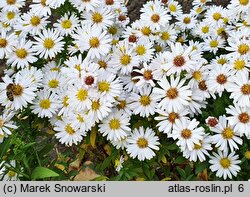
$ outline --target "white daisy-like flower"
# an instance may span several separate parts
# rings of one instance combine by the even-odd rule
[[[51,118],[57,112],[61,106],[58,96],[54,93],[50,93],[50,92],[46,90],[42,90],[38,92],[37,93],[37,99],[34,101],[32,106],[31,107],[33,113],[39,115],[37,116],[43,118],[46,117]]]
[[[178,139],[177,143],[176,144],[181,147],[180,148],[182,151],[187,150],[191,151],[194,150],[195,144],[200,145],[200,141],[204,139],[204,128],[202,127],[198,127],[199,123],[196,119],[193,119],[192,121],[185,119],[181,122],[180,120],[176,120],[176,124],[174,126],[173,124],[173,129],[172,134],[169,134],[169,137],[171,137],[175,140]]]
[[[218,124],[214,127],[210,128],[211,130],[212,131],[216,133],[211,137],[212,141],[215,145],[216,148],[217,146],[219,150],[228,150],[228,145],[230,149],[232,151],[239,149],[238,145],[237,144],[241,145],[243,141],[239,136],[239,133],[235,131],[234,127],[230,125],[228,121],[227,120],[225,115],[221,116],[219,118]]]
[[[116,75],[112,74],[113,73],[109,73],[105,71],[104,72],[100,72],[97,83],[97,88],[98,94],[104,99],[112,101],[110,102],[114,101],[114,98],[120,95],[122,88],[119,78],[116,78]]]
[[[61,36],[69,35],[73,34],[74,31],[78,25],[79,21],[76,15],[74,14],[70,15],[70,13],[65,13],[64,16],[61,17],[57,22],[58,23],[54,23],[54,25],[55,29],[59,31]]]
[[[64,41],[62,41],[63,39],[63,37],[59,36],[59,32],[52,29],[47,29],[49,30],[44,29],[43,31],[38,33],[38,36],[35,37],[36,42],[34,42],[33,50],[37,51],[37,56],[38,54],[40,58],[54,58],[57,54],[63,50]]]
[[[14,26],[17,24],[20,16],[20,13],[18,11],[16,12],[13,11],[3,12],[4,11],[0,12],[1,22],[2,22],[9,25],[13,27]]]
[[[42,81],[44,89],[55,93],[60,93],[66,83],[66,80],[61,73],[53,71],[54,72],[49,71],[51,72],[45,72],[44,75],[43,81]]]
[[[18,181],[19,179],[20,174],[19,174],[13,170],[16,166],[16,162],[15,160],[11,160],[10,163],[7,163],[4,161],[0,163],[0,179],[4,181]]]
[[[30,6],[32,12],[37,14],[39,15],[46,16],[50,16],[51,14],[51,8],[46,4],[46,0],[33,0],[33,2]]]
[[[107,136],[107,139],[111,141],[117,141],[127,137],[131,130],[129,126],[130,125],[129,120],[130,122],[130,117],[128,114],[120,112],[121,111],[115,111],[102,121],[102,124],[99,125],[99,129],[100,133],[102,133],[103,136]]]
[[[189,86],[188,85],[184,85],[185,81],[184,79],[180,80],[180,76],[175,79],[173,75],[171,75],[170,80],[170,81],[165,77],[161,79],[158,83],[160,87],[161,88],[155,87],[154,86],[153,92],[155,96],[156,99],[161,99],[161,100],[158,105],[159,107],[160,108],[169,112],[174,111],[178,111],[182,109],[189,104],[190,99],[191,100],[190,96],[192,95],[192,91],[191,91]]]
[[[227,108],[226,109],[227,114],[232,115],[226,118],[228,120],[229,124],[233,126],[235,131],[241,135],[239,136],[243,136],[244,133],[247,137],[250,137],[250,107],[239,107],[237,104],[233,106],[232,105]]]
[[[8,64],[11,64],[12,67],[16,67],[15,66],[19,69],[20,68],[28,67],[30,63],[34,63],[37,59],[35,56],[35,55],[32,42],[29,39],[28,41],[25,39],[21,39],[18,44],[18,46],[14,47],[12,53],[9,54],[9,57],[7,61]]]
[[[49,22],[47,19],[48,19],[48,16],[39,15],[30,11],[26,13],[25,12],[22,16],[21,14],[21,21],[20,19],[14,28],[21,31],[21,36],[28,34],[28,33],[32,35],[36,35],[44,29]]]
[[[139,58],[140,62],[146,62],[151,60],[153,56],[154,49],[153,48],[153,44],[149,41],[146,39],[139,39],[135,45],[134,44],[134,49],[136,54]]]
[[[78,145],[77,144],[82,141],[83,137],[82,138],[83,134],[79,129],[77,130],[75,130],[72,125],[71,120],[70,120],[66,118],[62,117],[62,120],[57,121],[55,124],[54,130],[58,132],[58,133],[55,134],[56,138],[59,139],[59,143],[60,141],[63,145],[64,144],[71,146],[74,144]]]
[[[111,141],[111,142],[113,146],[117,149],[125,150],[123,149],[127,148],[128,143],[127,140],[128,137],[124,137],[126,138],[122,138],[121,140],[113,141],[115,140]]]
[[[153,93],[152,92],[152,88],[150,87],[145,87],[140,89],[138,94],[132,92],[129,98],[129,107],[133,110],[133,114],[138,114],[142,117],[148,117],[155,114],[155,112],[157,105],[157,101],[155,98]]]
[[[139,58],[136,54],[133,47],[126,41],[120,41],[119,44],[114,47],[114,49],[113,53],[111,57],[110,64],[115,68],[119,69],[121,73],[126,75],[132,72],[134,66],[140,65],[139,64]]]
[[[11,134],[11,130],[17,129],[18,127],[13,123],[15,122],[11,121],[12,117],[16,114],[12,111],[4,111],[2,115],[0,115],[0,136],[12,135]]]
[[[224,48],[225,46],[225,41],[221,38],[218,36],[213,36],[211,37],[205,38],[204,41],[204,46],[203,50],[206,51],[213,52],[215,55],[216,53],[219,49],[220,48]]]
[[[139,74],[139,73],[142,74],[134,77],[133,76],[133,80],[137,82],[136,83],[135,85],[140,89],[144,87],[150,86],[153,87],[155,86],[155,84],[153,80],[155,79],[153,73],[153,71],[151,67],[152,64],[148,64],[145,62],[143,62],[143,67],[140,69],[134,69],[133,72],[135,72]]]
[[[210,157],[209,163],[211,164],[210,168],[212,172],[216,172],[216,176],[219,177],[223,177],[224,180],[228,178],[232,179],[232,175],[236,177],[241,168],[239,167],[241,166],[237,165],[241,163],[241,161],[237,159],[239,159],[239,155],[236,155],[235,152],[231,152],[229,155],[227,151],[218,151],[218,153],[213,152],[213,156]]]
[[[137,157],[140,161],[144,161],[146,159],[150,160],[151,159],[155,156],[155,152],[152,150],[159,150],[159,147],[157,147],[161,144],[157,141],[159,140],[158,136],[156,136],[154,131],[150,128],[143,129],[145,128],[141,127],[137,128],[139,129],[134,129],[130,136],[128,137],[127,142],[128,142],[127,149],[126,149],[129,154],[132,158],[136,158]]]
[[[91,101],[91,107],[88,111],[88,115],[90,116],[93,121],[93,122],[97,122],[101,121],[111,113],[111,109],[113,106],[113,105],[109,100],[105,100],[96,96],[97,97],[92,98]]]
[[[169,76],[176,73],[180,75],[181,71],[190,71],[196,63],[200,57],[200,54],[195,53],[192,48],[191,46],[187,48],[185,48],[179,43],[175,43],[177,44],[170,44],[171,52],[166,52],[166,56],[167,60],[166,64],[162,65],[162,68],[167,71],[167,75]]]
[[[152,29],[159,30],[160,30],[160,28],[165,26],[171,19],[170,14],[169,16],[165,8],[162,6],[161,1],[156,0],[155,2],[151,1],[145,4],[141,10],[141,21],[152,28]]]
[[[16,12],[17,11],[25,5],[25,0],[3,0],[1,1],[0,2],[0,8],[4,11],[12,11]]]
[[[87,57],[91,59],[96,58],[94,57],[99,58],[103,56],[107,55],[111,47],[111,45],[110,44],[112,39],[111,38],[107,31],[100,29],[102,28],[97,28],[93,29],[92,27],[83,26],[83,28],[78,28],[80,29],[76,30],[76,34],[72,36],[75,40],[75,42],[79,48],[81,52],[88,51]]]
[[[80,0],[69,0],[73,5],[73,6],[79,10],[79,12],[85,11],[90,12],[88,11],[93,11],[98,7],[99,7],[102,2],[99,0],[84,0],[86,1]]]
[[[170,12],[171,15],[176,16],[181,16],[183,13],[182,8],[178,1],[168,1],[167,7],[169,12]]]
[[[160,31],[159,38],[155,40],[157,41],[155,42],[159,43],[162,46],[170,45],[174,43],[177,37],[177,30],[176,32],[175,27],[172,23],[172,25],[167,25],[160,29]]]
[[[187,149],[183,151],[183,156],[191,161],[197,162],[197,158],[200,162],[202,162],[206,160],[206,156],[210,156],[210,153],[208,151],[212,150],[211,143],[211,139],[209,135],[207,134],[205,134],[203,140],[199,140],[200,144],[194,144],[194,149],[190,151],[190,150]]]
[[[92,11],[88,12],[84,12],[83,17],[85,19],[83,22],[83,24],[92,26],[93,29],[98,28],[102,29],[106,29],[111,26],[113,25],[114,21],[114,14],[113,14],[111,9],[107,7],[99,7]]]
[[[177,18],[178,22],[176,22],[176,25],[180,27],[180,29],[186,30],[187,29],[192,29],[196,26],[197,22],[196,16],[191,13],[187,14],[183,14],[178,16]]]
[[[33,79],[30,77],[21,75],[18,72],[15,76],[14,80],[12,79],[7,75],[6,76],[2,78],[4,83],[0,83],[0,103],[7,108],[16,109],[14,110],[22,109],[26,107],[27,107],[28,103],[32,103],[36,95],[35,92],[37,88],[33,83]]]
[[[18,41],[17,39],[17,35],[14,33],[8,34],[6,31],[2,30],[0,36],[0,59],[2,59],[9,56],[10,52],[11,53],[14,46],[17,46]]]
[[[90,120],[89,117],[90,117],[89,114],[87,114],[81,111],[72,111],[69,115],[68,117],[69,121],[70,122],[73,129],[78,132],[79,131],[84,136],[88,135],[87,134],[87,130],[88,132],[94,124],[96,122],[88,121]]]
[[[119,174],[119,172],[122,168],[123,166],[122,165],[124,162],[124,157],[123,154],[120,158],[115,160],[115,169]]]
[[[93,93],[93,91],[87,89],[81,85],[80,80],[77,80],[75,84],[68,87],[68,95],[69,99],[68,102],[71,108],[77,110],[83,110],[90,109],[91,107],[91,99],[90,101],[91,96]]]
[[[227,56],[234,57],[245,57],[249,58],[250,52],[250,42],[248,37],[247,39],[245,38],[240,40],[238,39],[234,40],[236,39],[232,37],[229,37],[228,40],[228,47],[226,47],[226,50],[232,52]],[[237,36],[239,39],[241,31],[240,33],[239,30],[235,36]]]
[[[234,76],[233,75],[231,81],[232,79],[233,84],[230,84],[230,85],[227,90],[229,92],[231,92],[230,98],[232,98],[236,104],[237,103],[240,107],[245,107],[250,106],[250,80],[248,76],[248,73],[247,75],[243,73],[238,73],[238,74]]]
[[[218,65],[213,65],[213,66],[209,72],[208,78],[206,83],[208,88],[211,93],[218,93],[219,96],[221,96],[224,91],[225,90],[226,90],[233,84],[230,78],[234,73],[230,68],[229,66],[225,64],[225,65],[222,66]]]
[[[155,121],[156,120],[160,122],[156,125],[158,127],[159,131],[160,131],[167,134],[171,134],[173,129],[173,127],[176,123],[176,120],[181,120],[179,121],[183,122],[185,118],[186,120],[190,119],[185,115],[188,115],[189,111],[185,108],[186,109],[177,112],[173,111],[169,112],[162,110],[157,110],[157,111],[159,114],[159,116],[155,117]]]
[[[66,0],[46,0],[46,5],[47,5],[52,8],[55,9],[59,7],[66,2],[64,1]]]

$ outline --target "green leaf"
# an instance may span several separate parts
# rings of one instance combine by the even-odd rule
[[[204,169],[205,169],[210,165],[206,162],[202,162],[204,163],[200,163],[196,165],[195,174],[201,173]]]
[[[182,168],[178,167],[176,168],[181,177],[181,178],[185,179],[186,178],[186,174],[184,170]]]
[[[174,150],[178,149],[178,146],[174,143],[166,147],[168,150]]]
[[[55,177],[59,176],[60,175],[55,172],[47,168],[43,167],[36,167],[33,171],[31,177],[32,180],[34,180],[46,178]]]
[[[177,164],[181,164],[185,163],[186,160],[187,159],[181,156],[179,156],[175,159],[174,163]]]

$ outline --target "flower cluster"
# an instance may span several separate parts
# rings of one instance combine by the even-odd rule
[[[209,160],[210,168],[218,177],[231,178],[240,171],[238,150],[243,143],[243,139],[250,140],[250,81],[249,77],[250,57],[250,2],[246,0],[233,0],[226,8],[207,4],[212,0],[194,0],[190,13],[183,13],[182,8],[178,2],[173,0],[161,0],[148,1],[141,10],[140,19],[130,24],[123,0],[34,0],[29,5],[23,0],[1,0],[0,5],[1,10],[0,58],[6,61],[7,68],[0,84],[0,103],[5,109],[0,117],[0,137],[1,141],[17,128],[12,118],[27,109],[39,117],[48,120],[56,132],[55,136],[63,145],[79,144],[92,128],[96,127],[100,133],[118,149],[126,150],[130,157],[142,160],[153,158],[160,147],[159,131],[163,133],[171,140],[175,141],[184,157],[194,162]],[[232,101],[223,114],[217,117],[209,113],[204,121],[199,119],[210,103],[225,95]],[[157,122],[148,127],[131,125],[133,117],[143,120]],[[60,10],[67,10],[58,15]]]

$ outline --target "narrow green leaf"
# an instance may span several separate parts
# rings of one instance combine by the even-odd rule
[[[36,167],[33,171],[31,177],[32,180],[34,180],[46,178],[55,177],[59,176],[60,175],[55,172],[47,168],[43,167]]]

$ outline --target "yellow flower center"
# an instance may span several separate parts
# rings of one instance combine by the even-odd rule
[[[98,83],[98,90],[101,92],[108,92],[110,89],[110,83],[109,83],[106,81],[102,81]]]
[[[121,125],[120,120],[115,118],[113,119],[111,119],[109,123],[109,125],[110,129],[115,130],[119,129]]]
[[[46,5],[46,0],[42,0],[40,1],[41,5],[45,7]]]
[[[21,48],[16,50],[16,54],[18,58],[23,59],[27,57],[28,53],[26,50],[27,49]]]
[[[34,26],[38,26],[40,23],[41,19],[37,16],[33,16],[30,20],[31,25]]]
[[[65,126],[65,130],[69,135],[73,135],[75,132],[75,130],[70,126],[72,125],[68,124]]]
[[[202,29],[201,29],[204,34],[208,33],[209,31],[209,27],[207,26],[203,26]]]
[[[177,10],[177,9],[176,5],[172,4],[171,4],[168,6],[170,11],[172,12],[176,12]]]
[[[15,17],[15,12],[9,12],[7,13],[7,17],[10,21],[11,20]]]
[[[186,128],[187,129],[183,129],[181,133],[181,136],[185,139],[189,139],[192,135],[192,134],[191,130],[190,130]]]
[[[0,119],[0,128],[2,128],[4,123],[3,119]]]
[[[140,138],[137,140],[137,144],[139,148],[144,149],[142,148],[147,148],[148,146],[148,140],[144,138]]]
[[[63,106],[66,107],[69,105],[68,100],[69,100],[68,96],[65,96],[63,99]]]
[[[224,139],[229,139],[233,138],[234,134],[234,131],[229,127],[227,127],[223,130],[222,135]]]
[[[126,100],[122,100],[118,102],[120,103],[117,104],[117,108],[120,110],[125,108],[126,106]]]
[[[136,48],[136,53],[139,55],[144,55],[146,53],[146,49],[144,45],[138,45]]]
[[[51,79],[53,80],[50,80],[48,84],[50,88],[57,88],[59,84],[59,81],[55,79]]]
[[[151,80],[153,78],[152,71],[150,70],[145,70],[143,74],[144,79],[147,80]]]
[[[250,151],[248,149],[245,153],[245,157],[248,159],[250,159]]]
[[[81,66],[82,65],[79,64],[75,65],[75,69],[78,69],[76,70],[81,71]]]
[[[244,112],[240,114],[239,114],[238,118],[240,122],[245,124],[249,122],[250,118],[248,114]]]
[[[103,18],[103,17],[100,13],[96,12],[94,14],[93,12],[92,19],[94,23],[98,23],[102,22]]]
[[[241,92],[245,95],[249,95],[250,93],[250,85],[248,84],[244,84],[241,88]]]
[[[63,22],[62,20],[61,26],[65,29],[70,29],[72,26],[72,22],[69,20],[64,20]]]
[[[6,3],[9,5],[14,5],[16,2],[16,0],[6,0]]]
[[[176,118],[177,119],[179,119],[179,114],[174,112],[170,112],[172,113],[169,113],[168,117],[168,121],[172,123],[172,124],[175,123]]]
[[[92,101],[92,106],[91,106],[93,111],[97,111],[100,107],[100,103],[98,99],[97,101]]]
[[[176,88],[171,88],[167,90],[166,95],[169,99],[174,99],[178,96],[178,92]]]
[[[107,63],[104,61],[100,60],[99,62],[98,60],[98,63],[100,67],[101,68],[102,68],[106,69],[107,67]]]
[[[124,55],[120,58],[120,60],[121,64],[126,66],[126,65],[130,64],[131,60],[131,56],[126,54]]]
[[[231,161],[227,158],[222,158],[220,161],[221,166],[225,169],[229,168],[231,164]]]
[[[47,38],[45,39],[43,44],[46,49],[50,49],[54,47],[55,43],[54,42],[51,38]]]
[[[221,14],[217,12],[213,14],[213,19],[217,21],[221,19]]]
[[[46,109],[50,108],[51,104],[50,100],[48,99],[44,99],[40,101],[40,106],[42,109]]]
[[[77,99],[80,101],[85,101],[86,100],[88,95],[88,91],[84,89],[80,89],[79,91],[78,89],[77,95]]]
[[[238,70],[242,70],[245,66],[245,61],[240,59],[236,59],[238,60],[235,60],[234,65],[234,69]]]
[[[171,35],[167,32],[162,32],[161,37],[161,39],[165,41],[168,40],[169,40],[170,36]]]
[[[201,149],[202,148],[202,144],[200,140],[200,145],[198,144],[194,144],[194,149],[197,150]]]
[[[99,47],[100,43],[99,39],[97,37],[93,37],[89,40],[89,44],[91,48],[95,48]]]
[[[227,59],[223,58],[221,58],[217,60],[217,63],[221,65],[224,65],[227,61]]]
[[[250,0],[239,0],[239,3],[244,6],[248,5],[249,1]]]
[[[111,26],[108,30],[109,33],[113,35],[117,34],[118,30],[115,26]]]
[[[198,7],[195,11],[196,13],[200,13],[204,10],[203,9],[202,7]]]
[[[219,35],[223,35],[221,34],[226,33],[224,28],[220,28],[218,29],[217,30],[217,34]]]
[[[195,80],[200,81],[202,77],[202,73],[199,71],[194,71],[192,75]]]
[[[151,17],[151,20],[155,23],[159,22],[160,18],[161,17],[157,14],[153,14]]]
[[[164,49],[159,45],[155,45],[154,48],[156,52],[160,52]]]
[[[6,47],[8,43],[6,39],[2,38],[0,38],[0,48],[5,48]]]
[[[23,91],[23,87],[22,86],[18,84],[14,84],[13,87],[12,91],[13,89],[13,95],[18,96],[22,95]]]
[[[147,95],[143,95],[142,97],[141,95],[140,101],[141,105],[146,106],[148,106],[151,102],[151,100],[149,96]]]
[[[246,44],[240,44],[238,47],[238,52],[242,55],[244,55],[248,53],[250,49],[250,47]]]
[[[191,18],[189,17],[185,17],[183,20],[183,21],[185,24],[189,24],[191,22]]]
[[[80,123],[84,123],[84,118],[80,115],[82,114],[77,114],[77,119]]]
[[[149,36],[151,33],[151,29],[148,27],[143,27],[141,30],[142,34],[146,36]]]
[[[8,176],[11,178],[15,176],[16,174],[17,173],[11,170],[9,171],[8,172]]]
[[[227,77],[223,74],[221,74],[217,76],[216,80],[220,85],[221,83],[221,85],[226,83],[227,81]]]
[[[210,47],[215,48],[218,46],[219,42],[216,40],[211,40],[210,43]]]

